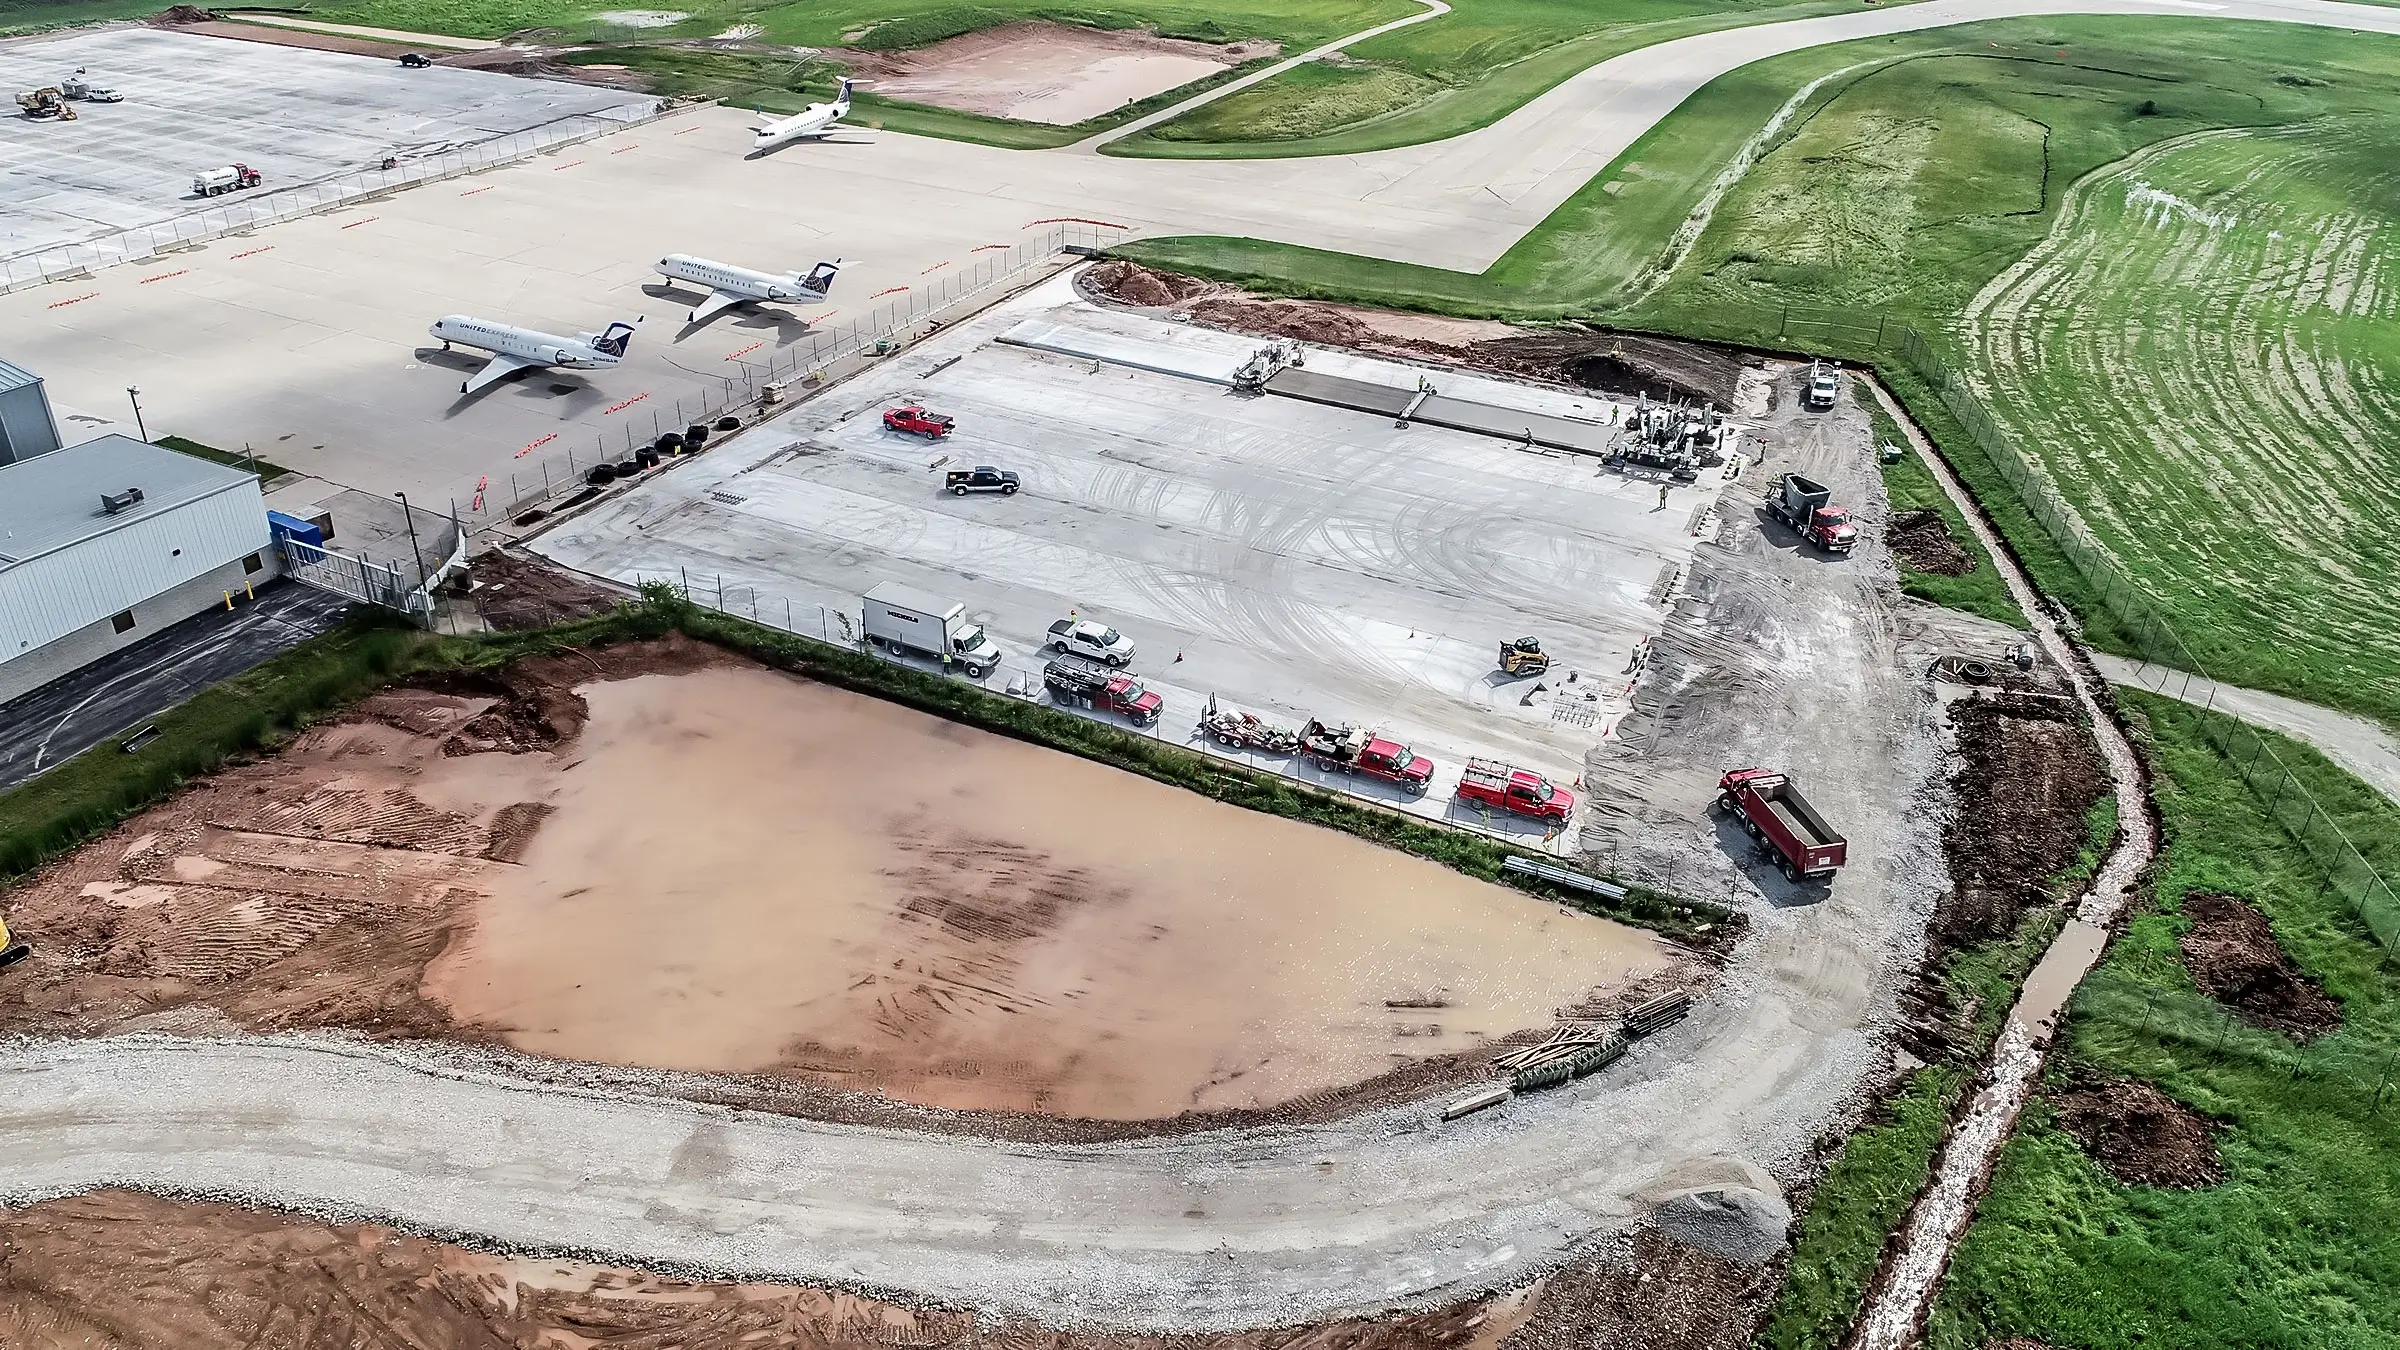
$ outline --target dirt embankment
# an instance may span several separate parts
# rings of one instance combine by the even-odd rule
[[[1921,508],[1895,513],[1887,528],[1886,541],[1903,566],[1918,572],[1944,576],[1963,576],[1975,570],[1979,560],[1950,532],[1947,522],[1937,510]]]
[[[1950,705],[1959,763],[1953,782],[1956,806],[1943,838],[1953,888],[1938,900],[1928,932],[1928,952],[1919,978],[1906,994],[1912,1013],[1906,1031],[1911,1049],[1928,1058],[1944,1057],[1959,1049],[1980,1008],[1957,1005],[1938,976],[1949,953],[2014,934],[2028,913],[2061,902],[2047,884],[2077,859],[2087,840],[2087,813],[2113,788],[2104,762],[2074,703],[2051,696],[2047,681],[2011,676],[2024,689],[1988,690]]]
[[[624,597],[602,585],[518,555],[493,550],[477,555],[470,566],[477,585],[472,598],[488,625],[502,631],[523,631],[602,614]]]
[[[2130,1079],[2097,1079],[2077,1083],[2052,1097],[2059,1125],[2101,1166],[2126,1184],[2187,1189],[2217,1184],[2224,1175],[2209,1119],[2147,1082]]]
[[[380,1039],[425,1038],[496,1044],[497,1029],[462,1020],[420,990],[421,978],[502,866],[521,858],[549,812],[546,803],[518,795],[523,782],[480,751],[534,751],[574,740],[586,714],[573,682],[639,668],[694,669],[724,658],[715,649],[677,639],[525,660],[499,673],[445,676],[429,687],[387,689],[268,760],[239,764],[140,816],[17,887],[10,897],[11,924],[38,938],[38,955],[0,981],[0,1033],[87,1035],[141,1029],[207,1032],[351,1028]]]
[[[2177,939],[2197,986],[2253,1024],[2306,1041],[2340,1028],[2343,1008],[2293,963],[2278,941],[2266,916],[2240,898],[2211,892],[2192,892],[2184,896],[2180,909],[2192,926]]]
[[[686,1281],[623,1269],[475,1253],[371,1225],[329,1225],[215,1204],[181,1203],[129,1192],[102,1192],[0,1213],[0,1346],[89,1350],[217,1350],[221,1347],[342,1347],[346,1350],[552,1350],[564,1346],[606,1346],[614,1350],[687,1350],[754,1345],[829,1350],[1491,1350],[1523,1317],[1524,1298],[1503,1298],[1379,1320],[1354,1319],[1311,1327],[1203,1337],[1089,1336],[1024,1325],[979,1323],[971,1313],[907,1308],[849,1294],[795,1286]]]
[[[1755,358],[1699,344],[1573,326],[1534,330],[1491,321],[1456,319],[1297,300],[1260,298],[1236,287],[1115,260],[1089,270],[1079,281],[1089,298],[1143,308],[1174,308],[1206,326],[1450,364],[1473,370],[1661,400],[1698,400],[1731,410],[1742,402],[1745,373],[1759,364]]]

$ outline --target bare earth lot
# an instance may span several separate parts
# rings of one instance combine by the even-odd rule
[[[835,51],[855,75],[871,80],[878,94],[999,117],[1069,126],[1242,63],[1276,54],[1281,48],[1273,42],[1246,42],[1220,45],[1165,38],[1136,31],[1114,31],[1047,22],[1024,22],[986,29],[924,47],[899,52]]]
[[[931,1106],[1131,1121],[1262,1108],[1484,1046],[1666,966],[1649,937],[1326,831],[1243,811],[1066,756],[675,645],[603,654],[616,678],[565,689],[528,670],[504,699],[403,689],[376,697],[357,718],[311,732],[289,752],[140,817],[19,894],[13,917],[51,939],[5,1020],[30,1025],[320,1026],[486,1041],[561,1059],[660,1069],[784,1076]]]

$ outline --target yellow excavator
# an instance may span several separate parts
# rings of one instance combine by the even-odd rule
[[[18,93],[16,101],[27,118],[35,120],[77,120],[79,115],[56,85]]]
[[[13,942],[4,919],[0,919],[0,970],[26,959],[32,954],[32,948],[26,944]]]

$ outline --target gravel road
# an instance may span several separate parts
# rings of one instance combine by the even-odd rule
[[[431,1234],[714,1273],[828,1283],[1044,1321],[1170,1331],[1289,1324],[1455,1298],[1512,1282],[1565,1259],[1581,1243],[1634,1225],[1683,1178],[1740,1161],[1789,1177],[1875,1067],[1898,967],[1914,951],[1939,874],[1936,751],[1917,723],[1927,703],[1894,647],[1895,579],[1879,543],[1840,563],[1805,554],[1743,507],[1700,550],[1697,589],[1677,603],[1677,670],[1715,691],[1676,700],[1645,733],[1644,765],[1621,771],[1694,787],[1688,802],[1652,795],[1643,834],[1725,879],[1758,869],[1746,840],[1702,814],[1714,769],[1735,761],[1794,765],[1851,837],[1856,861],[1828,892],[1745,889],[1757,929],[1692,1016],[1595,1078],[1444,1126],[1426,1103],[1331,1123],[1086,1146],[1033,1146],[832,1125],[622,1093],[539,1086],[435,1046],[380,1048],[308,1039],[22,1042],[0,1049],[0,1199],[58,1195],[112,1184],[229,1196],[340,1217],[376,1216]],[[1854,413],[1790,427],[1769,458],[1840,483],[1871,521],[1883,513]]]

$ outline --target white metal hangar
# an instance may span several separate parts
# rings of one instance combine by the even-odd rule
[[[8,701],[184,618],[235,597],[279,571],[257,477],[249,473],[117,434],[0,464],[0,702]]]

